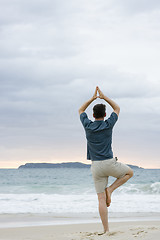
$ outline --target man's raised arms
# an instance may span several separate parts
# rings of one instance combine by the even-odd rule
[[[103,94],[101,90],[100,90],[98,86],[97,86],[95,90],[95,92],[92,98],[90,99],[82,105],[79,109],[79,114],[83,113],[86,109],[94,100],[98,98],[103,99],[111,106],[116,114],[119,115],[120,109],[120,107],[112,100]],[[99,94],[99,96],[97,96],[97,91]]]

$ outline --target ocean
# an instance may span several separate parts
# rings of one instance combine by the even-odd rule
[[[0,169],[0,214],[28,213],[33,214],[37,213],[40,214],[52,214],[56,216],[64,215],[88,214],[97,214],[98,210],[97,204],[98,206],[97,196],[95,191],[90,169],[82,168],[52,168],[48,169]],[[148,213],[152,214],[156,213],[160,213],[160,169],[134,169],[134,177],[132,178],[126,183],[115,191],[112,196],[112,202],[109,208],[109,213]],[[109,184],[113,182],[116,178],[109,177]]]

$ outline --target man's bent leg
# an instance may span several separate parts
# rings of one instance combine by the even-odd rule
[[[104,229],[104,233],[105,232],[109,231],[108,222],[108,210],[106,206],[106,196],[105,192],[101,193],[97,193],[98,197],[99,205],[99,212]]]
[[[105,189],[106,193],[106,199],[107,197],[106,203],[107,201],[107,206],[110,206],[111,200],[111,195],[113,191],[122,185],[130,179],[133,175],[133,171],[134,170],[130,169],[129,170],[126,175],[125,175],[121,178],[117,178],[115,182],[111,185]]]

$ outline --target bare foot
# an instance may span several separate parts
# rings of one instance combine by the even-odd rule
[[[105,189],[106,195],[106,203],[107,207],[109,207],[111,202],[111,193],[110,193],[108,188]]]
[[[98,233],[98,235],[103,235],[109,233],[109,230],[107,230],[101,233]]]

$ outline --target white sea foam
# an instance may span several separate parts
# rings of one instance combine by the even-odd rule
[[[47,194],[0,194],[0,213],[62,213],[60,212],[67,213],[93,213],[97,212],[97,198],[96,194],[71,195]],[[147,195],[134,194],[130,195],[126,194],[113,194],[112,199],[112,203],[109,209],[111,213],[112,212],[160,212],[160,204],[159,206],[160,199],[160,195]]]

